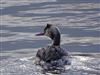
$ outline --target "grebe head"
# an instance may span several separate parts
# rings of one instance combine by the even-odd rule
[[[43,33],[35,34],[38,36],[42,35],[46,35],[47,36],[53,40],[53,46],[59,46],[60,44],[60,37],[61,39],[59,29],[55,26],[54,26],[51,24],[46,24],[48,25],[44,28],[44,32]]]

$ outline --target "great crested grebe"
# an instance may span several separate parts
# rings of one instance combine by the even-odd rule
[[[38,36],[45,35],[52,39],[53,43],[51,46],[47,46],[43,48],[39,49],[36,55],[36,56],[38,59],[38,63],[39,65],[41,61],[47,62],[48,63],[52,63],[50,62],[55,61],[61,59],[65,62],[63,63],[66,63],[66,59],[68,59],[65,57],[68,57],[68,53],[62,48],[60,47],[61,37],[59,29],[55,26],[54,26],[51,24],[46,24],[48,25],[44,28],[44,32],[43,33],[35,34]]]

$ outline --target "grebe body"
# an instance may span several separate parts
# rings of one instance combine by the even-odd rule
[[[61,65],[68,64],[69,64],[69,59],[68,58],[69,56],[67,52],[66,53],[66,49],[65,51],[64,49],[60,47],[61,37],[61,35],[59,29],[55,26],[54,26],[51,24],[46,24],[48,25],[44,28],[44,32],[43,33],[35,34],[38,36],[45,35],[52,39],[53,42],[51,46],[47,46],[40,49],[38,51],[36,55],[37,60],[36,58],[36,64],[43,65],[41,66],[48,64],[50,65],[48,66],[52,65],[50,66],[57,66],[63,64]]]

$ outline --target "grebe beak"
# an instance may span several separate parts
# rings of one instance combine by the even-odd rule
[[[36,34],[36,36],[41,36],[45,34],[43,33],[40,33]]]

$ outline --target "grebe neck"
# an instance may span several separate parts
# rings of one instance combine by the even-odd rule
[[[61,43],[60,39],[61,39],[60,33],[59,33],[55,35],[53,39],[53,46],[60,46],[60,41]]]

